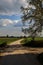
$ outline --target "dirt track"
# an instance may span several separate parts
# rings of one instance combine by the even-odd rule
[[[23,47],[20,42],[22,39],[17,41],[16,41],[10,44],[9,45],[9,49],[8,47],[5,51],[4,49],[4,52],[0,55],[3,56],[1,61],[1,65],[40,65],[36,57],[38,53],[39,53],[43,52],[43,48],[33,48]]]
[[[22,39],[18,40],[14,42],[13,41],[10,45],[9,43],[9,47],[4,50],[3,54],[0,55],[4,55],[3,56],[5,55],[14,54],[19,54],[30,53],[34,53],[34,54],[43,52],[43,48],[33,48],[23,47],[20,42]]]

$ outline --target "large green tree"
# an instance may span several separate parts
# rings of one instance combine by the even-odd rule
[[[21,18],[22,18],[22,22],[23,22],[23,24],[25,24],[25,22],[29,21],[29,24],[30,24],[29,28],[26,28],[24,29],[22,28],[22,30],[25,33],[28,32],[32,38],[33,40],[35,38],[35,36],[38,36],[39,33],[41,33],[42,30],[42,27],[43,27],[43,0],[31,0],[29,1],[29,0],[27,1],[28,6],[27,7],[24,7],[23,6],[21,8],[22,13],[24,14],[22,16]],[[34,23],[32,23],[32,20],[34,20]],[[30,21],[29,20],[30,20]],[[32,23],[32,24],[31,23]]]

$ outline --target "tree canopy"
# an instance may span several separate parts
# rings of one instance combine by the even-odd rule
[[[26,21],[29,21],[29,24],[30,24],[29,28],[25,28],[25,29],[21,28],[24,29],[22,30],[24,33],[26,33],[26,31],[30,34],[30,36],[35,37],[35,36],[38,36],[39,33],[41,33],[42,29],[43,29],[43,3],[42,2],[43,2],[43,0],[31,0],[29,1],[29,0],[27,1],[28,6],[27,7],[24,7],[22,5],[21,10],[23,14],[23,16],[21,17],[22,19],[23,24],[25,24]],[[34,23],[32,23],[32,20],[34,20]],[[32,23],[32,24],[31,23]],[[24,31],[25,31],[25,32]]]

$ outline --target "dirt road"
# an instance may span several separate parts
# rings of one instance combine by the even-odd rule
[[[43,48],[35,48],[27,47],[23,47],[20,42],[20,41],[24,39],[19,39],[21,40],[18,40],[14,42],[13,41],[10,45],[9,43],[9,47],[7,48],[3,51],[2,50],[3,54],[1,54],[2,56],[12,54],[21,54],[30,53],[34,53],[34,54],[43,52]]]
[[[16,41],[10,44],[9,43],[9,47],[5,49],[3,53],[0,55],[2,56],[0,65],[40,65],[37,59],[37,54],[43,52],[43,48],[33,48],[23,47],[20,42],[22,39],[17,41]]]

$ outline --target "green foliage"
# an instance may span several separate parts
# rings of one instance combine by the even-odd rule
[[[0,45],[1,49],[3,47],[5,47],[7,46],[7,42],[2,42]]]
[[[0,41],[0,45],[8,43],[6,41],[2,41],[1,43]]]
[[[29,43],[32,39],[33,38],[25,38],[20,42],[23,44]]]
[[[23,15],[21,18],[22,18],[22,20],[23,24],[28,21],[30,20],[30,24],[29,22],[30,25],[28,29],[27,28],[21,31],[25,32],[23,33],[27,32],[31,35],[30,36],[35,38],[35,37],[39,35],[37,34],[42,32],[43,20],[43,13],[42,0],[29,0],[31,1],[26,3],[29,4],[27,7],[21,7],[21,8]],[[34,24],[32,26],[32,22],[34,19]],[[32,6],[32,7],[28,7],[31,6]],[[35,7],[33,7],[33,6],[34,6]],[[22,27],[22,29],[23,29],[23,28]]]
[[[24,38],[21,42],[21,43],[25,43],[31,41],[32,40],[31,36],[30,38]],[[33,40],[38,41],[43,41],[43,37],[37,37]]]
[[[20,42],[23,44],[21,45],[25,46],[36,47],[43,47],[43,38],[37,37],[39,38],[34,38],[34,40],[31,39],[33,38],[26,38]]]

